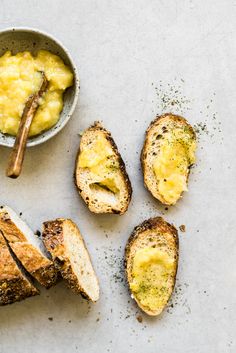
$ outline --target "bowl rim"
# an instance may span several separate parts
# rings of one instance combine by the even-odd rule
[[[11,27],[0,29],[0,36],[5,33],[10,32],[26,32],[38,34],[46,37],[55,42],[65,53],[72,67],[74,74],[74,82],[75,90],[72,104],[65,118],[55,130],[55,128],[59,122],[60,118],[56,124],[48,130],[44,132],[48,131],[51,132],[44,136],[42,131],[42,137],[35,141],[33,139],[27,141],[27,147],[31,147],[36,146],[45,142],[52,138],[57,134],[63,129],[70,119],[75,109],[76,105],[78,101],[80,87],[79,84],[79,77],[78,70],[74,61],[69,51],[60,40],[59,40],[52,35],[40,29],[30,27],[20,26],[18,27]],[[14,142],[9,144],[9,143],[0,140],[0,145],[11,148],[13,147]],[[8,136],[9,135],[5,135],[7,140]],[[40,137],[40,133],[37,137]],[[9,136],[12,137],[14,136]]]

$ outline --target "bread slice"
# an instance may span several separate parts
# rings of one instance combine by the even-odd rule
[[[99,122],[95,122],[91,127],[84,131],[81,140],[75,168],[75,182],[78,188],[80,194],[92,212],[97,213],[107,213],[124,214],[128,208],[131,199],[132,189],[130,181],[126,171],[125,165],[114,141],[110,134]]]
[[[162,312],[168,301],[173,291],[175,283],[178,264],[178,233],[175,227],[165,221],[160,217],[156,217],[145,221],[134,229],[127,243],[125,251],[125,266],[127,279],[132,296],[143,311],[149,315],[154,316],[158,315]]]
[[[48,288],[55,284],[57,280],[57,272],[53,263],[53,262],[46,257],[46,252],[41,241],[32,231],[27,225],[10,207],[6,206],[0,206],[0,229],[1,231],[15,255],[21,263],[24,268],[42,285],[47,288]]]
[[[87,299],[91,300],[92,302],[96,302],[99,298],[99,284],[94,270],[91,261],[89,254],[81,234],[77,226],[69,219],[57,219],[52,221],[44,222],[43,227],[43,240],[47,250],[51,253],[55,266],[60,272],[62,276],[67,282],[69,287],[75,292],[80,294]]]
[[[187,185],[190,169],[195,160],[196,138],[195,132],[189,123],[183,117],[169,113],[156,118],[150,125],[146,132],[145,142],[141,154],[141,160],[144,178],[144,183],[147,188],[152,194],[156,198],[162,203],[168,205],[174,205],[182,195],[183,191],[187,191]]]
[[[37,295],[39,292],[24,274],[19,267],[17,263],[14,259],[11,254],[8,246],[0,230],[0,306],[10,304],[27,298],[28,297]]]

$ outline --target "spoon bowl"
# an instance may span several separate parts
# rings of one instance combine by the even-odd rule
[[[24,51],[29,51],[33,54],[35,54],[42,49],[47,50],[59,56],[63,60],[65,64],[69,66],[74,75],[74,84],[66,90],[64,94],[64,105],[58,121],[52,128],[36,136],[29,138],[27,142],[27,147],[38,145],[48,140],[57,134],[64,127],[71,117],[73,113],[78,100],[79,90],[79,78],[77,69],[67,49],[56,39],[52,36],[38,30],[29,28],[11,28],[0,31],[0,57],[9,49],[13,54]],[[9,147],[13,147],[15,140],[15,136],[11,136],[0,132],[0,145]]]

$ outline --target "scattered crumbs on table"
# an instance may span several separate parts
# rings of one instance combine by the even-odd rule
[[[143,321],[143,317],[141,315],[137,315],[136,318],[139,323],[142,323]]]
[[[180,231],[182,232],[186,232],[186,226],[183,224],[179,226]]]
[[[193,125],[194,130],[198,137],[199,137],[200,134],[200,137],[202,133],[203,134],[209,135],[209,131],[205,122],[198,122]]]
[[[185,314],[189,314],[191,313],[191,309],[189,304],[188,303],[188,297],[186,291],[185,293],[186,289],[190,286],[185,282],[186,283],[179,283],[177,279],[176,283],[172,296],[170,299],[168,305],[167,303],[167,308],[166,310],[168,314],[173,314],[173,309],[174,311],[175,306],[181,307]]]
[[[41,232],[38,230],[36,230],[35,235],[39,237],[41,236]]]
[[[53,321],[53,317],[48,317],[49,322],[50,321]]]
[[[159,83],[155,85],[152,82],[152,86],[154,86],[156,98],[155,99],[155,109],[157,114],[162,114],[165,112],[181,113],[182,114],[187,111],[191,109],[191,101],[184,93],[184,89],[183,85],[184,81],[183,79],[179,80],[175,78],[173,83],[164,83],[163,81],[159,81]]]
[[[223,143],[223,136],[219,137],[222,132],[222,124],[218,117],[218,112],[215,111],[215,104],[214,104],[216,93],[214,92],[210,94],[208,100],[205,101],[204,105],[200,108],[195,104],[199,104],[199,102],[189,98],[184,93],[184,86],[185,82],[183,78],[179,79],[175,78],[171,83],[160,81],[157,84],[151,83],[155,90],[155,99],[151,101],[154,103],[154,111],[156,115],[160,115],[168,112],[185,116],[187,111],[191,110],[198,111],[194,115],[196,116],[197,122],[193,123],[193,127],[196,134],[198,141],[202,136],[207,136],[211,138],[213,142],[218,142]],[[198,121],[198,117],[202,118]]]

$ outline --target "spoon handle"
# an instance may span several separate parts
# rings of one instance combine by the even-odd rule
[[[26,103],[22,116],[12,151],[10,155],[8,166],[6,171],[6,175],[11,178],[16,178],[20,175],[22,168],[27,140],[31,124],[36,112],[39,105],[39,101],[45,91],[46,91],[48,84],[45,74],[41,71],[42,77],[42,83],[40,88],[38,92],[29,97]]]

